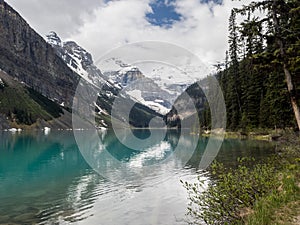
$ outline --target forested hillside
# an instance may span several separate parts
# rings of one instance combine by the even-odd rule
[[[281,0],[269,1],[267,0],[253,3],[240,9],[233,9],[229,21],[229,49],[226,53],[225,62],[217,65],[218,71],[217,76],[223,91],[226,103],[227,113],[227,127],[231,130],[247,130],[255,128],[285,128],[289,127],[300,128],[299,102],[300,84],[300,0]],[[209,127],[210,120],[209,109],[203,111],[202,126]]]

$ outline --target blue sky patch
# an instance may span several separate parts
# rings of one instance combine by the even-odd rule
[[[171,27],[174,22],[179,21],[182,19],[182,15],[181,15],[175,11],[175,8],[173,4],[176,0],[156,0],[149,4],[152,9],[153,13],[148,13],[146,16],[147,19],[152,25],[164,27]],[[215,4],[222,4],[224,0],[199,0],[201,3],[206,4],[212,2]]]
[[[215,4],[219,4],[220,6],[223,2],[223,0],[201,0],[201,3],[206,3],[213,2]]]
[[[180,20],[181,19],[181,15],[176,12],[174,7],[171,3],[175,1],[173,0],[156,0],[156,1],[150,4],[150,6],[152,9],[153,13],[149,13],[145,16],[152,25],[169,27],[175,22]]]

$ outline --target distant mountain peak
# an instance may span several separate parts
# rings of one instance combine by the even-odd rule
[[[80,96],[76,96],[76,101],[79,103],[76,109],[76,113],[92,114],[95,118],[91,124],[97,123],[97,126],[104,127],[110,126],[111,122],[111,118],[106,115],[110,114],[114,100],[121,88],[117,88],[113,83],[109,82],[101,72],[93,63],[92,56],[83,48],[72,41],[64,42],[54,30],[43,38],[29,26],[29,25],[17,12],[2,0],[0,1],[0,88],[0,99],[13,99],[4,104],[1,100],[0,115],[0,129],[6,129],[10,127],[8,123],[14,121],[18,124],[22,124],[31,125],[35,122],[38,129],[42,126],[53,127],[73,127],[70,123],[72,116],[68,110],[73,107],[74,97],[79,86],[87,87],[89,91],[80,94]],[[135,117],[130,119],[130,125],[142,127],[148,126],[149,122],[153,116],[163,116],[145,105],[137,104],[131,99],[125,96],[119,96],[126,105],[134,105],[134,113]],[[89,104],[89,107],[81,107],[86,101],[90,99],[93,92],[97,92],[98,98]],[[120,122],[120,126],[123,126],[125,116],[121,110],[115,118]],[[133,74],[127,74],[130,81]],[[15,117],[14,109],[18,112]],[[51,119],[51,124],[46,122]],[[62,105],[66,110],[62,111]]]
[[[62,42],[60,38],[57,34],[56,32],[52,31],[51,30],[47,36],[46,34],[47,40],[47,42],[53,46],[62,46]]]
[[[69,41],[63,42],[56,32],[52,31],[47,35],[46,35],[48,43],[55,49],[58,56],[63,59],[63,60],[67,65],[72,70],[79,75],[88,82],[99,87],[103,84],[107,83],[103,76],[101,72],[93,63],[92,55],[90,53],[80,46],[74,41]]]

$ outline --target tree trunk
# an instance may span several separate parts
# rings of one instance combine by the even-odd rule
[[[284,45],[281,36],[280,27],[278,19],[276,13],[277,15],[277,0],[273,0],[272,9],[271,8],[274,25],[275,31],[275,35],[278,46],[280,49],[280,53],[283,60],[283,68],[287,85],[288,90],[290,97],[291,102],[298,128],[300,131],[300,112],[299,107],[297,103],[297,99],[293,83],[291,74],[287,66],[286,59],[286,54],[284,49]]]
[[[285,62],[283,66],[284,67],[284,71],[286,79],[286,81],[289,93],[292,106],[295,116],[298,127],[299,131],[300,129],[300,112],[299,107],[297,103],[297,100],[295,92],[293,83],[292,82],[291,75],[288,69],[287,68]]]

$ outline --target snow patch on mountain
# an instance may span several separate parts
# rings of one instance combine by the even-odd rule
[[[157,112],[162,114],[166,114],[170,110],[172,106],[172,102],[168,101],[171,99],[175,100],[176,96],[160,88],[153,80],[148,78],[141,72],[137,66],[133,66],[123,62],[120,59],[112,58],[106,60],[102,63],[100,65],[105,76],[109,79],[113,81],[115,85],[119,85],[124,91],[131,99],[140,103],[147,106]],[[135,94],[139,93],[139,95]]]
[[[140,90],[131,90],[126,92],[133,100],[138,102],[149,107],[150,108],[163,115],[167,114],[170,110],[169,108],[163,106],[162,103],[165,101],[157,99],[153,101],[149,101],[145,100],[142,96],[142,91]]]
[[[47,40],[47,42],[51,45],[58,46],[62,47],[62,42],[60,38],[58,36],[54,31],[51,31],[47,36],[46,34]]]
[[[165,109],[170,110],[177,97],[181,95],[187,88],[190,85],[197,81],[197,77],[199,77],[200,72],[187,66],[184,67],[185,70],[181,70],[173,66],[160,63],[140,63],[136,65],[131,65],[118,58],[113,57],[101,61],[99,65],[102,70],[104,75],[116,85],[118,85],[129,90],[127,94],[131,95],[135,89],[141,91],[141,98],[135,98],[140,102],[159,112],[165,111]],[[141,84],[137,85],[137,80],[144,80]]]
[[[145,76],[151,79],[157,84],[164,90],[176,96],[175,99],[184,92],[187,88],[189,86],[199,80],[200,80],[201,75],[203,76],[202,68],[200,67],[188,65],[179,66],[169,65],[161,63],[147,63],[139,65],[140,69]]]
[[[136,66],[132,66],[127,64],[116,58],[112,58],[105,60],[99,64],[99,66],[102,70],[105,77],[117,87],[123,88],[130,84],[132,82],[139,79],[144,78],[144,76],[141,72]]]
[[[100,62],[99,66],[103,72],[104,76],[112,83],[117,87],[121,89],[125,89],[125,93],[133,100],[147,106],[157,112],[162,114],[166,114],[171,108],[172,104],[168,99],[174,99],[174,102],[176,97],[174,94],[160,88],[153,80],[146,77],[140,70],[137,66],[130,65],[117,58],[110,58]]]
[[[5,85],[2,79],[0,77],[0,88],[4,88],[5,86]]]
[[[84,70],[80,60],[76,55],[68,55],[72,58],[67,65],[75,72],[85,79],[87,82],[88,80],[88,82],[93,84],[93,81],[90,79],[86,70]]]
[[[101,97],[112,99],[112,102],[120,90],[125,89],[125,96],[146,106],[162,114],[166,114],[171,108],[177,97],[182,94],[190,84],[194,83],[197,79],[193,76],[189,76],[188,71],[183,71],[171,66],[163,64],[155,64],[143,63],[135,65],[131,65],[119,58],[114,57],[103,60],[98,63],[94,64],[91,54],[81,47],[72,41],[63,42],[54,31],[47,35],[48,44],[49,43],[56,49],[57,53],[73,71],[82,77],[87,82],[101,89]],[[98,109],[100,113],[106,110]]]
[[[62,41],[56,33],[52,31],[46,36],[48,43],[52,45],[56,49],[57,53],[65,62],[68,66],[72,70],[79,75],[86,81],[91,84],[101,88],[105,85],[112,87],[112,84],[107,81],[101,72],[100,69],[95,66],[92,57],[90,53],[85,50],[85,49],[78,45],[73,41],[62,42]]]

